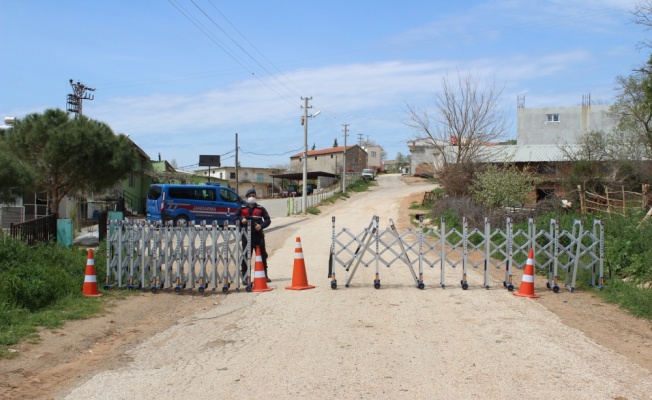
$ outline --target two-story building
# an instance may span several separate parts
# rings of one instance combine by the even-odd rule
[[[368,164],[368,154],[363,148],[357,145],[346,146],[346,156],[344,153],[344,146],[340,146],[317,150],[310,150],[307,154],[307,170],[310,172],[326,172],[337,175],[340,175],[344,166],[344,156],[346,157],[346,172],[361,172]],[[294,172],[298,172],[302,171],[303,165],[303,152],[290,156],[290,170]]]
[[[367,160],[367,168],[375,170],[376,172],[380,172],[384,169],[382,157],[383,151],[382,147],[374,145],[375,146],[368,146],[364,148],[367,152],[368,157]]]
[[[254,188],[259,198],[267,198],[272,197],[274,193],[278,193],[281,189],[279,179],[275,180],[272,176],[280,173],[287,172],[278,169],[270,168],[242,167],[228,166],[230,167],[214,167],[196,170],[193,172],[197,175],[205,176],[207,180],[212,179],[228,181],[228,186],[235,189],[237,187],[238,194],[243,197],[248,189]]]

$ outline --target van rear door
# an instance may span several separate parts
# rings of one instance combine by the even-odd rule
[[[147,196],[146,209],[146,214],[147,220],[156,221],[161,221],[161,213],[162,193],[162,187],[159,185],[150,185]]]

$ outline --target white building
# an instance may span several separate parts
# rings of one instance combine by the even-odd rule
[[[611,132],[615,127],[615,122],[608,115],[610,105],[584,105],[586,106],[530,108],[521,107],[517,109],[517,145],[542,145],[575,144],[581,134],[596,130]]]

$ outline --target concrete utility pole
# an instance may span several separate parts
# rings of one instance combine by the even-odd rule
[[[343,156],[343,160],[342,181],[342,192],[346,194],[346,148],[347,144],[348,128],[349,124],[343,124],[344,128],[344,137]]]
[[[239,196],[239,180],[238,167],[239,169],[238,154],[239,149],[238,146],[238,133],[235,133],[235,186],[236,192]]]
[[[304,142],[303,165],[303,172],[302,207],[303,214],[306,215],[307,213],[307,160],[308,144],[307,140],[308,130],[308,109],[313,107],[308,105],[308,101],[313,99],[309,97],[303,98],[302,96],[301,100],[304,100],[304,106],[301,107],[304,109],[304,114],[302,118],[302,124],[304,127]]]
[[[71,78],[69,81],[73,91],[73,94],[67,94],[67,112],[75,114],[75,118],[82,115],[82,100],[93,100],[94,96],[86,92],[89,91],[95,91],[95,89],[86,86],[78,81],[77,81],[76,85]]]

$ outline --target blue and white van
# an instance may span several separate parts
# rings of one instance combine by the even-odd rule
[[[215,221],[222,226],[226,220],[230,224],[235,223],[237,210],[246,202],[232,189],[218,184],[192,185],[170,184],[151,184],[147,195],[146,218],[151,221],[174,221],[175,225],[182,219],[186,222],[193,221],[197,223],[203,220],[209,222]]]

